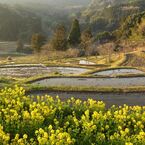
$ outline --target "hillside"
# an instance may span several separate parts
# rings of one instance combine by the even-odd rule
[[[138,12],[142,12],[144,9],[145,5],[145,1],[143,0],[130,0],[132,1],[126,0],[121,1],[119,0],[105,0],[101,1],[97,0],[93,0],[86,10],[83,11],[82,14],[81,18],[87,23],[92,26],[93,29],[96,33],[104,31],[112,31],[118,28],[123,21],[130,15],[134,14]]]
[[[42,4],[54,6],[59,6],[57,7],[64,6],[62,7],[67,6],[74,6],[79,5],[83,6],[88,4],[90,1],[91,0],[40,0],[42,1],[38,0],[0,0],[0,3],[13,4],[27,4],[27,3],[31,4],[29,3],[33,4],[31,3],[35,4],[37,3]]]
[[[76,16],[82,9],[82,5],[83,6],[86,4],[87,0],[83,2],[84,1],[74,2],[72,1],[66,2],[64,0],[60,1],[55,5],[56,1],[52,3],[48,1],[42,0],[41,4],[39,1],[20,1],[16,4],[15,5],[16,1],[6,1],[8,0],[2,1],[0,0],[0,3],[6,3],[4,4],[0,4],[0,15],[1,19],[0,24],[0,40],[3,41],[16,41],[17,39],[21,39],[25,41],[30,41],[30,38],[33,33],[38,32],[42,32],[48,36],[49,37],[57,25],[62,23],[66,25],[67,26],[71,23],[72,17]],[[63,5],[65,3],[65,8],[64,5]]]
[[[34,14],[26,10],[17,9],[12,7],[9,7],[5,5],[0,5],[0,19],[1,17],[0,26],[0,40],[14,41],[20,38],[26,40],[28,40],[33,33],[36,32],[41,32],[41,19]]]
[[[145,36],[145,12],[140,12],[142,13],[138,13],[128,17],[124,23],[122,25],[118,31],[116,31],[117,36],[123,39],[128,39],[136,41],[139,41],[144,40]]]
[[[62,10],[42,4],[36,4],[30,5],[27,3],[28,4],[20,5],[8,5],[0,4],[0,19],[1,17],[0,26],[0,41],[15,41],[19,39],[21,39],[25,41],[30,41],[30,39],[33,33],[35,33],[40,32],[46,34],[48,37],[52,32],[54,28],[55,28],[57,24],[62,23],[67,23],[68,25],[68,19],[69,15],[68,11]]]
[[[17,1],[7,1],[9,0],[1,1],[0,2],[6,3],[9,5],[0,5],[0,15],[1,19],[0,24],[0,41],[15,41],[18,39],[22,39],[26,41],[30,41],[31,35],[36,32],[44,32],[49,38],[58,24],[64,24],[68,30],[73,18],[75,17],[79,18],[80,23],[82,28],[83,29],[89,26],[92,28],[92,31],[95,36],[100,32],[108,31],[112,32],[119,29],[122,24],[125,27],[126,24],[124,22],[128,16],[135,14],[140,13],[144,11],[145,4],[145,0],[124,0],[120,1],[118,0],[92,0],[88,6],[89,0],[82,1],[84,0],[75,1],[71,0],[67,1],[63,0],[59,0],[55,1],[49,0],[48,1],[44,0],[40,3],[39,1],[28,0],[24,1],[25,0],[19,1],[16,6],[15,4]],[[127,28],[124,28],[123,29],[122,33],[129,33],[123,31]],[[142,27],[138,29],[141,31]],[[86,10],[84,6],[87,6]],[[134,21],[132,18],[130,21]],[[126,35],[124,34],[118,34],[121,35]],[[138,34],[134,34],[138,36]],[[135,37],[137,36],[132,36]]]

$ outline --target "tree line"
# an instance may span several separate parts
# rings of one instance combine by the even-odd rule
[[[40,53],[43,45],[47,43],[51,44],[50,45],[50,49],[53,50],[64,51],[68,49],[69,48],[78,48],[85,49],[91,43],[93,39],[93,35],[90,28],[85,29],[82,33],[81,31],[80,24],[78,19],[74,19],[72,23],[71,29],[70,30],[68,34],[67,31],[64,25],[60,24],[57,26],[52,35],[52,36],[48,42],[47,41],[46,37],[41,34],[37,33],[33,34],[31,40],[31,46],[35,52]]]

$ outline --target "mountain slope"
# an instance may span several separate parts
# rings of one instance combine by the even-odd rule
[[[128,16],[136,13],[141,12],[145,9],[145,1],[143,0],[105,0],[92,0],[91,4],[89,5],[87,9],[82,12],[82,16],[81,18],[86,22],[91,25],[93,29],[96,33],[104,31],[112,31],[120,27],[121,22],[125,20]],[[101,27],[98,27],[99,26]]]
[[[125,22],[124,22],[120,28],[117,32],[117,36],[123,39],[129,39],[138,41],[143,40],[145,39],[145,11],[137,14],[135,14],[133,15],[128,17]]]
[[[6,6],[4,5],[0,5],[0,40],[14,41],[18,39],[22,39],[26,40],[30,39],[31,35],[35,32],[41,32],[41,19],[34,14],[26,10],[21,10],[11,7]]]
[[[64,6],[73,5],[86,5],[91,1],[89,0],[40,0],[42,1],[38,0],[0,0],[0,3],[15,4],[19,4],[34,3],[46,4],[51,5]]]

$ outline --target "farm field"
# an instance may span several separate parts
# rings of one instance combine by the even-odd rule
[[[60,90],[68,92],[72,90],[75,91],[89,91],[98,92],[99,90],[105,92],[111,92],[111,90],[115,92],[124,91],[128,92],[132,92],[136,86],[135,92],[144,92],[145,84],[145,74],[144,67],[139,65],[135,66],[127,63],[132,61],[128,60],[128,55],[133,55],[138,56],[142,56],[139,58],[143,58],[144,52],[140,51],[134,52],[129,52],[125,54],[122,53],[118,54],[112,54],[111,58],[112,60],[108,65],[107,61],[108,57],[107,55],[98,56],[67,58],[50,58],[46,55],[40,56],[35,55],[19,56],[15,56],[11,55],[11,60],[7,60],[7,57],[1,57],[0,74],[1,78],[0,85],[2,89],[5,86],[10,87],[16,84],[24,87],[29,90],[33,89],[38,93],[44,90],[44,92],[48,90],[53,93],[54,89],[56,92]],[[138,64],[139,59],[137,61],[133,56],[132,60]]]
[[[83,58],[74,58],[73,61],[66,65],[63,61],[62,64],[55,62],[54,64],[40,63],[33,63],[35,64],[29,63],[15,63],[13,64],[9,63],[5,64],[1,64],[0,69],[1,79],[0,84],[2,89],[5,86],[10,87],[16,84],[24,87],[29,92],[34,91],[36,96],[38,94],[43,95],[47,94],[52,96],[59,95],[62,100],[67,100],[63,98],[75,97],[83,100],[91,97],[92,99],[97,100],[104,100],[104,101],[108,107],[114,104],[119,105],[127,104],[130,105],[144,105],[144,101],[145,81],[145,73],[143,67],[121,66],[106,66],[92,65],[82,64],[76,63]],[[15,57],[15,60],[25,58],[22,56],[20,57]],[[96,57],[90,57],[89,59],[90,63]],[[103,92],[105,94],[99,94],[99,92]],[[77,62],[74,64],[75,60]],[[107,96],[107,92],[109,93]]]
[[[35,0],[0,0],[0,145],[145,145],[145,0],[81,0],[41,0],[43,1]]]

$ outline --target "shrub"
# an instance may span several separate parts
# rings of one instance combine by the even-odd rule
[[[78,57],[80,52],[79,49],[71,48],[69,49],[68,49],[66,53],[67,53],[67,56],[72,57]]]
[[[100,42],[101,43],[105,43],[109,41],[113,41],[111,40],[115,39],[113,35],[109,32],[105,31],[105,32],[98,33],[96,37],[96,40]]]

